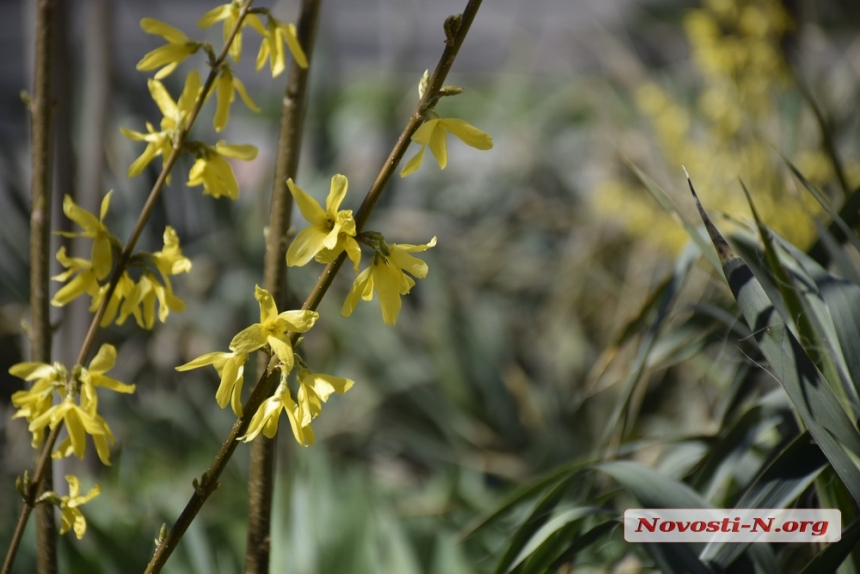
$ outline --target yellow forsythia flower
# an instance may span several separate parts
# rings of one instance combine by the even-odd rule
[[[74,531],[76,536],[79,540],[84,536],[86,529],[86,521],[79,507],[100,494],[100,488],[97,484],[84,496],[80,496],[80,485],[78,479],[72,475],[66,475],[65,478],[69,485],[69,496],[60,496],[50,490],[39,497],[39,502],[49,502],[59,507],[61,514],[61,522],[60,535],[64,534],[70,530]]]
[[[216,198],[224,196],[234,200],[238,198],[239,188],[231,166],[224,158],[229,157],[249,161],[257,157],[257,148],[250,145],[230,145],[219,141],[215,146],[200,145],[197,150],[197,158],[189,173],[188,186],[192,187],[204,185],[204,195],[209,195]]]
[[[435,237],[425,245],[393,244],[387,247],[389,253],[385,255],[378,250],[374,255],[371,265],[358,275],[345,301],[341,312],[342,316],[351,316],[360,298],[367,301],[372,299],[374,290],[378,293],[384,322],[394,326],[401,307],[400,296],[408,293],[416,283],[406,272],[417,278],[425,278],[428,272],[427,263],[409,254],[415,252],[422,252],[437,245]]]
[[[110,232],[103,223],[108,211],[111,197],[114,190],[110,190],[102,200],[98,219],[92,214],[76,205],[73,199],[69,195],[64,196],[63,209],[65,215],[85,230],[81,232],[55,232],[65,237],[85,237],[94,239],[91,258],[93,270],[97,279],[102,280],[106,278],[112,269],[112,242],[119,243],[112,239]]]
[[[222,131],[228,123],[230,107],[235,97],[235,93],[238,93],[245,105],[255,113],[259,113],[260,110],[247,94],[245,87],[242,81],[233,76],[232,72],[229,66],[225,64],[221,69],[215,83],[215,91],[217,98],[217,106],[213,121],[214,126],[217,132]]]
[[[243,373],[247,355],[239,353],[212,352],[201,356],[183,365],[176,367],[176,370],[181,372],[209,365],[213,365],[221,379],[220,384],[216,393],[216,401],[222,409],[231,404],[233,411],[237,416],[241,416],[242,412],[241,394],[244,380]]]
[[[309,195],[295,184],[291,179],[287,179],[287,184],[299,209],[304,217],[311,225],[298,233],[292,242],[286,254],[287,264],[291,266],[303,266],[315,255],[321,263],[330,263],[345,249],[357,271],[361,255],[360,247],[355,239],[356,227],[352,210],[338,210],[348,189],[348,179],[339,173],[332,178],[325,210]]]
[[[302,416],[300,407],[293,401],[285,381],[284,379],[274,394],[262,403],[250,422],[246,434],[238,439],[248,443],[262,433],[269,438],[274,438],[277,433],[279,420],[281,411],[285,412],[290,423],[293,434],[297,442],[304,447],[314,443],[314,434],[310,425],[301,423],[306,418]]]
[[[241,11],[242,0],[232,0],[229,4],[225,4],[217,7],[206,13],[197,23],[198,27],[203,28],[207,28],[220,21],[223,21],[223,39],[226,44],[230,34],[235,26]],[[232,44],[230,46],[229,53],[235,62],[239,61],[241,56],[242,42],[242,29],[240,28],[237,32]],[[242,27],[250,25],[258,29],[264,29],[261,22],[256,14],[247,14],[243,22]]]
[[[408,161],[400,173],[401,177],[405,177],[416,171],[422,163],[425,150],[429,146],[441,169],[445,169],[447,165],[447,155],[446,134],[450,133],[458,138],[471,147],[481,150],[487,150],[493,147],[492,137],[484,132],[461,119],[445,118],[439,118],[435,113],[431,112],[432,117],[419,127],[412,137],[412,141],[421,145],[419,152]]]
[[[156,131],[150,123],[146,124],[147,130],[146,134],[121,127],[120,132],[130,139],[138,141],[146,141],[148,145],[142,154],[129,167],[128,176],[133,177],[141,173],[146,166],[157,156],[167,157],[170,153],[179,131],[184,130],[187,116],[193,109],[201,89],[201,83],[199,73],[193,70],[187,76],[183,91],[175,103],[160,80],[148,80],[148,87],[151,95],[163,115],[160,125],[160,131]]]
[[[81,258],[68,257],[64,246],[57,252],[56,259],[67,270],[52,277],[53,280],[63,282],[68,281],[72,276],[76,276],[59,290],[51,300],[51,304],[58,307],[63,306],[85,293],[94,298],[98,296],[101,288],[91,261]]]
[[[14,376],[29,381],[35,381],[29,389],[18,391],[12,394],[11,403],[19,409],[12,418],[25,418],[29,423],[48,411],[52,406],[54,392],[58,392],[63,396],[65,392],[65,386],[68,373],[64,365],[58,362],[51,364],[36,362],[23,362],[13,365],[8,372]],[[35,448],[42,444],[44,437],[44,427],[33,433],[32,446]]]
[[[73,454],[82,459],[86,449],[86,435],[90,434],[94,439],[100,459],[104,464],[109,465],[109,454],[106,441],[114,442],[113,436],[105,420],[95,412],[94,408],[84,409],[75,403],[72,395],[67,394],[64,400],[60,403],[51,407],[44,413],[32,421],[28,428],[31,433],[43,432],[48,425],[53,430],[59,423],[64,423],[69,436],[59,445],[53,454],[53,458],[59,458]]]
[[[183,32],[172,26],[153,18],[143,18],[140,24],[145,33],[162,36],[168,43],[147,53],[138,63],[136,67],[138,71],[146,71],[161,68],[155,75],[155,79],[161,79],[169,75],[185,59],[199,50],[202,44],[187,37]]]
[[[307,58],[298,40],[295,26],[291,24],[283,24],[269,14],[265,27],[259,22],[249,22],[263,37],[257,59],[256,68],[258,72],[265,64],[266,60],[269,60],[272,77],[280,75],[286,67],[286,58],[284,48],[285,42],[297,64],[302,68],[308,68]]]
[[[335,393],[342,394],[349,390],[354,385],[354,381],[346,378],[329,375],[313,373],[304,367],[299,367],[298,376],[299,381],[298,400],[302,417],[300,422],[303,427],[309,425],[312,419],[319,415],[322,409],[322,403],[326,402],[331,394]]]
[[[284,365],[284,372],[288,372],[292,369],[294,362],[293,351],[289,336],[290,332],[302,333],[312,328],[319,316],[317,312],[306,310],[296,310],[279,313],[273,298],[265,289],[255,286],[255,297],[259,303],[260,311],[260,322],[249,326],[234,337],[229,346],[230,350],[242,354],[249,354],[268,345]]]

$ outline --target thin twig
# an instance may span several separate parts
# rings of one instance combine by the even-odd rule
[[[276,370],[262,374],[244,406],[242,415],[237,419],[208,469],[197,484],[194,492],[179,517],[159,543],[144,574],[154,574],[160,571],[205,502],[218,486],[218,480],[238,445],[238,438],[246,433],[251,418],[280,379]],[[482,0],[470,0],[461,17],[459,25],[446,42],[446,46],[424,94],[361,205],[355,218],[359,233],[369,217],[385,186],[391,178],[411,141],[411,137],[424,121],[432,103],[438,95],[480,5]],[[326,266],[301,308],[315,311],[347,255],[343,252],[334,262]],[[298,333],[291,333],[291,340],[294,345],[298,337]]]
[[[30,301],[31,317],[29,334],[32,361],[49,362],[51,354],[51,333],[49,301],[51,208],[54,128],[52,85],[55,26],[54,12],[56,7],[53,0],[47,0],[36,4],[34,71],[33,93],[29,108],[32,127],[32,153],[30,243]],[[37,563],[40,572],[56,572],[56,528],[52,508],[37,514],[37,538],[40,551]],[[49,465],[38,480],[27,487],[34,497],[39,493],[53,488],[53,476]],[[9,572],[23,535],[23,526],[15,530],[3,567],[3,572]],[[22,514],[29,515],[33,508],[32,500],[26,501]]]

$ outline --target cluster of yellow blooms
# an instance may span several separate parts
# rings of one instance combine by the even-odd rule
[[[717,192],[713,200],[722,211],[732,214],[746,214],[750,210],[737,180],[741,178],[754,195],[757,207],[767,223],[779,233],[802,245],[812,238],[814,227],[807,213],[818,210],[814,200],[807,195],[794,197],[784,177],[786,170],[773,148],[775,143],[786,140],[776,99],[791,89],[790,76],[780,50],[780,42],[792,24],[779,0],[704,0],[702,8],[689,11],[684,18],[684,29],[691,46],[693,60],[702,74],[703,86],[693,110],[680,103],[663,88],[652,82],[640,86],[635,93],[636,105],[650,121],[662,154],[677,170],[684,164],[700,183],[699,187]],[[642,194],[641,187],[618,180],[610,180],[597,189],[593,200],[598,211],[619,219],[632,234],[645,236],[675,250],[686,241],[686,234]],[[817,184],[832,180],[833,174],[826,156],[814,147],[818,136],[812,132],[807,139],[811,147],[793,150],[777,149],[790,154],[793,162]]]
[[[213,125],[219,133],[226,127],[236,92],[252,111],[259,110],[226,62],[219,65],[213,88],[204,95],[199,73],[190,71],[179,98],[174,101],[161,81],[190,56],[202,50],[215,62],[213,48],[156,19],[146,18],[140,23],[143,31],[163,37],[168,43],[146,54],[136,67],[142,71],[158,70],[148,82],[149,91],[163,116],[158,129],[146,122],[146,133],[120,128],[125,137],[148,144],[128,170],[129,178],[140,174],[158,155],[165,161],[175,151],[193,153],[196,159],[189,173],[187,186],[203,186],[205,195],[237,199],[239,188],[227,158],[253,160],[258,151],[253,146],[187,141],[186,133],[207,97],[214,91],[218,100]],[[85,294],[91,298],[91,312],[105,306],[101,326],[124,323],[130,315],[141,328],[152,329],[157,316],[163,323],[171,311],[184,311],[184,303],[173,292],[170,276],[191,271],[191,262],[182,254],[176,232],[168,226],[164,232],[162,250],[152,253],[124,254],[122,244],[105,226],[112,192],[105,194],[98,217],[77,206],[69,196],[64,199],[64,214],[84,230],[62,235],[92,239],[91,259],[70,257],[62,247],[56,257],[66,270],[53,278],[64,283],[51,302],[60,307]],[[221,409],[230,404],[236,416],[241,416],[245,361],[255,350],[271,353],[282,378],[276,392],[261,404],[241,441],[251,441],[261,433],[274,438],[282,411],[286,414],[297,443],[307,446],[315,441],[311,424],[331,395],[346,393],[355,383],[350,379],[312,372],[293,348],[290,334],[307,332],[316,322],[319,314],[309,310],[279,311],[271,294],[258,286],[254,292],[260,308],[260,321],[239,332],[229,344],[229,352],[210,352],[176,368],[181,372],[212,364],[221,379],[215,398]],[[401,299],[428,271],[427,264],[411,254],[435,247],[436,237],[424,245],[389,244],[376,232],[358,233],[352,211],[339,209],[349,187],[346,176],[335,175],[324,208],[290,179],[286,183],[308,226],[295,237],[286,255],[287,265],[306,265],[312,258],[327,265],[345,253],[358,273],[361,260],[360,242],[374,250],[371,264],[358,275],[343,305],[342,315],[350,316],[360,299],[369,300],[378,292],[384,322],[394,325],[401,307]],[[64,425],[68,436],[55,448],[52,457],[85,456],[86,436],[91,435],[100,460],[108,466],[113,433],[98,412],[97,386],[123,393],[133,393],[135,388],[105,375],[116,363],[116,348],[105,343],[87,367],[27,362],[14,365],[9,373],[32,383],[31,388],[14,393],[11,400],[18,409],[14,417],[28,420],[34,448],[45,442],[45,429]],[[258,71],[268,62],[274,77],[286,68],[285,44],[298,66],[309,65],[292,24],[283,24],[262,8],[245,16],[229,47],[229,54],[237,63],[241,56],[243,27],[250,27],[263,37],[256,61]],[[493,138],[460,119],[443,119],[430,109],[428,118],[411,139],[422,147],[400,172],[404,178],[419,169],[428,146],[442,170],[447,166],[446,136],[449,132],[476,149],[491,149]],[[77,477],[68,476],[70,495],[63,497],[49,491],[38,499],[60,507],[63,534],[72,528],[80,539],[87,525],[78,507],[100,493],[98,486],[82,497]],[[240,18],[242,2],[233,0],[206,13],[197,24],[204,28],[222,21],[226,42]],[[296,371],[296,400],[288,387],[289,375]],[[446,96],[462,91],[452,86]]]
[[[115,321],[120,326],[131,314],[141,328],[152,329],[155,321],[155,302],[159,303],[158,318],[164,323],[170,311],[184,311],[184,302],[174,295],[169,276],[189,272],[192,263],[182,255],[177,234],[169,225],[163,233],[164,248],[154,253],[137,253],[130,257],[111,295],[100,325],[106,326]],[[99,218],[77,206],[68,195],[64,200],[64,213],[73,221],[83,228],[83,232],[58,232],[69,237],[88,237],[94,240],[91,259],[68,257],[64,247],[60,248],[56,258],[66,270],[53,278],[58,281],[69,282],[56,293],[52,301],[53,306],[63,306],[85,293],[91,297],[91,312],[98,309],[109,290],[107,279],[115,267],[115,257],[120,251],[120,241],[109,232],[103,221],[109,207],[112,190],[103,199]],[[129,271],[133,271],[139,276],[136,282]]]
[[[51,300],[54,306],[62,306],[85,294],[91,298],[91,311],[106,307],[100,326],[124,323],[130,315],[141,328],[153,329],[156,315],[163,323],[171,311],[184,311],[184,304],[173,292],[170,276],[191,271],[191,262],[182,254],[177,233],[170,227],[165,228],[161,251],[129,254],[121,261],[123,246],[105,225],[112,192],[108,192],[102,201],[98,217],[77,206],[69,196],[64,199],[63,213],[83,230],[61,235],[93,239],[91,258],[70,257],[63,246],[56,257],[65,270],[53,279],[66,283]],[[144,133],[122,128],[122,133],[131,139],[148,143],[142,154],[129,166],[128,177],[140,174],[155,157],[167,158],[174,150],[193,153],[196,159],[189,173],[187,186],[203,186],[207,196],[238,198],[238,186],[231,167],[225,158],[252,160],[258,152],[253,146],[187,141],[186,132],[203,103],[201,77],[195,70],[188,73],[181,96],[175,101],[160,81],[191,55],[203,49],[213,62],[217,58],[208,43],[195,41],[176,28],[154,19],[144,18],[140,25],[145,32],[162,36],[168,43],[146,54],[136,67],[142,71],[158,70],[147,86],[163,117],[158,130],[148,122]],[[98,412],[97,386],[124,393],[133,393],[136,386],[124,384],[106,375],[116,361],[116,348],[105,343],[87,367],[77,365],[70,369],[60,363],[23,362],[10,367],[10,374],[32,383],[28,389],[13,393],[12,403],[18,409],[13,418],[24,418],[28,422],[34,448],[45,442],[45,429],[64,425],[67,435],[51,454],[54,458],[85,455],[87,434],[91,436],[101,462],[110,465],[110,445],[116,441],[106,421]],[[253,338],[253,327],[237,336],[237,356],[243,360],[211,360],[220,371],[227,364],[225,378],[233,387],[219,389],[217,400],[223,406],[232,395],[236,411],[240,402],[242,363],[249,352],[268,345],[292,365],[293,355],[290,345],[277,347],[277,329],[305,330],[312,325],[316,314],[289,312],[278,317],[275,309],[274,319],[266,315]],[[284,43],[299,66],[308,66],[293,25],[281,23],[263,8],[245,15],[242,24],[253,28],[263,37],[256,64],[259,71],[268,61],[273,77],[283,72],[287,63]],[[219,133],[226,127],[236,92],[250,110],[260,111],[226,61],[218,67],[215,82],[205,97],[214,92],[218,100],[213,125]],[[61,509],[61,534],[73,529],[80,539],[87,526],[79,507],[99,493],[98,485],[83,497],[76,477],[68,475],[69,497],[46,491],[37,501],[53,504]],[[305,368],[300,377],[307,389],[300,397],[306,411],[318,413],[320,401],[328,399],[327,383],[341,393],[352,385],[339,379],[310,374]],[[198,23],[201,29],[223,21],[225,43],[239,19],[242,2],[233,0],[206,13]],[[230,44],[229,54],[237,63],[241,57],[242,33],[240,28]]]

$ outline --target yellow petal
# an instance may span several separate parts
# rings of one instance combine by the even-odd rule
[[[460,139],[469,146],[481,150],[487,150],[493,147],[492,137],[488,134],[482,131],[461,119],[446,118],[440,120],[441,126],[446,130]]]
[[[248,354],[261,348],[266,345],[266,340],[260,328],[260,324],[254,324],[241,331],[232,340],[229,346],[231,350],[237,353]]]
[[[217,352],[212,352],[200,356],[182,365],[175,367],[175,370],[182,372],[217,363],[227,353]]]
[[[245,87],[242,81],[238,78],[234,77],[233,82],[235,89],[246,106],[254,112],[259,114],[260,109],[255,103],[249,96],[246,91]]]
[[[374,286],[379,298],[381,308],[384,322],[390,325],[396,324],[397,317],[401,308],[401,301],[400,297],[402,282],[401,278],[402,272],[390,265],[382,263],[374,266]]]
[[[157,80],[148,80],[148,87],[152,97],[162,114],[166,118],[171,118],[177,116],[177,108],[175,103],[162,83]]]
[[[332,177],[330,191],[326,201],[326,211],[329,217],[333,219],[336,217],[338,210],[347,192],[348,186],[348,180],[344,175],[338,174]]]
[[[124,127],[120,127],[120,130],[123,135],[128,138],[135,141],[146,141],[147,135],[143,133],[131,130]]]
[[[356,278],[342,306],[341,315],[346,317],[351,316],[360,298],[368,284],[372,285],[371,274],[372,265],[360,273]]]
[[[199,28],[204,29],[226,18],[230,15],[231,4],[225,4],[212,9],[205,14],[198,20],[197,25]]]
[[[263,323],[276,319],[278,314],[278,310],[273,298],[269,292],[265,289],[260,287],[259,285],[255,285],[255,299],[258,301],[260,309],[260,322]]]
[[[289,266],[302,266],[306,264],[319,252],[324,248],[324,243],[331,233],[322,230],[312,225],[307,227],[297,234],[291,243],[287,252],[286,261]]]
[[[410,159],[401,171],[400,174],[401,177],[406,177],[419,169],[421,165],[423,160],[423,156],[427,146],[422,146],[418,153]]]
[[[116,349],[113,345],[105,343],[101,345],[100,349],[90,363],[89,370],[96,373],[104,373],[110,370],[114,366],[116,359]]]
[[[100,205],[100,212],[99,221],[102,222],[106,216],[109,209],[110,201],[113,191],[114,190],[109,190],[106,194],[102,201]]]
[[[90,234],[94,233],[100,229],[101,225],[94,215],[76,205],[70,196],[66,195],[64,198],[63,207],[64,214]],[[86,235],[91,237],[93,235]]]
[[[292,24],[288,24],[284,30],[284,37],[288,47],[293,57],[299,66],[305,70],[308,66],[307,57],[298,40],[295,26]]]
[[[272,349],[273,352],[284,365],[284,368],[287,372],[291,370],[294,362],[293,350],[290,342],[286,338],[268,337],[267,341]]]
[[[227,125],[229,118],[230,106],[233,99],[233,88],[232,75],[226,67],[219,75],[216,84],[217,107],[213,120],[214,127],[217,132],[222,131]]]
[[[447,163],[446,134],[444,130],[437,126],[430,135],[429,146],[435,158],[441,169],[445,170]]]
[[[284,323],[287,329],[290,331],[302,333],[307,331],[312,328],[319,317],[318,312],[307,310],[291,310],[278,314],[277,320]]]
[[[162,79],[171,73],[176,67],[180,63],[197,50],[196,46],[192,44],[174,44],[170,43],[159,47],[147,53],[136,65],[137,71],[148,71],[165,66],[171,67],[168,71],[161,70],[157,75],[155,79]]]
[[[178,109],[183,112],[190,112],[194,105],[201,89],[201,81],[199,73],[195,70],[192,70],[187,76],[183,91],[177,103]]]
[[[106,237],[95,239],[92,250],[92,258],[93,270],[97,279],[102,280],[109,275],[112,268],[112,250],[110,240]]]
[[[141,27],[143,31],[150,34],[159,35],[165,38],[168,42],[175,43],[181,43],[189,41],[188,37],[180,30],[166,23],[153,18],[143,18],[140,23]]]
[[[349,390],[354,384],[353,380],[342,377],[322,374],[310,373],[308,377],[302,380],[307,384],[310,385],[322,401],[326,402],[331,394],[335,393],[342,394]]]
[[[218,142],[214,147],[214,148],[218,154],[227,157],[238,159],[245,161],[250,161],[256,158],[258,150],[255,146],[247,144],[225,144],[222,142]]]
[[[430,144],[431,137],[436,130],[440,120],[436,118],[425,121],[416,131],[411,138],[415,143],[417,143],[425,146]]]
[[[178,66],[178,62],[173,62],[166,65],[157,72],[153,77],[157,80],[161,80],[165,78],[171,74]]]
[[[287,181],[288,187],[300,211],[305,219],[314,226],[322,228],[328,223],[328,215],[322,208],[319,203],[294,183],[290,177]]]

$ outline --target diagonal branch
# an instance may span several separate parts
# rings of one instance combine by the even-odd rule
[[[450,17],[446,22],[446,30],[450,31],[441,57],[422,97],[361,205],[355,217],[357,228],[360,232],[410,144],[412,136],[424,121],[443,84],[481,4],[481,0],[469,0],[461,17]],[[252,416],[279,381],[278,371],[264,372],[254,387],[243,409],[243,414],[237,419],[208,469],[197,484],[194,492],[176,522],[160,540],[155,552],[144,574],[154,574],[161,570],[201,508],[218,486],[218,479],[238,446],[237,438],[246,433]],[[315,311],[344,261],[347,254],[342,253],[335,261],[326,266],[301,308]],[[298,333],[291,333],[292,344],[298,339]]]

